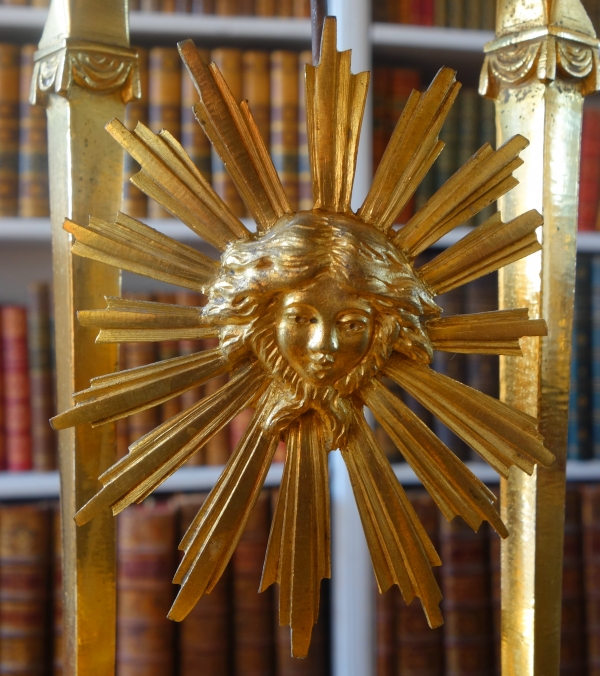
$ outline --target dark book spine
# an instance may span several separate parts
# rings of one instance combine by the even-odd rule
[[[2,332],[2,349],[4,384],[5,440],[6,468],[10,471],[24,471],[32,468],[31,440],[31,416],[27,337],[27,309],[19,306],[5,306],[1,308]]]
[[[155,47],[150,50],[149,59],[149,126],[154,133],[158,133],[163,129],[168,130],[176,139],[180,140],[181,130],[181,61],[176,48]],[[166,218],[171,216],[163,207],[151,199],[148,204],[148,216],[155,218]]]
[[[587,676],[600,676],[600,484],[583,484],[582,489],[582,521],[584,561],[584,575],[587,631]]]
[[[63,587],[62,542],[62,533],[61,512],[57,503],[52,510],[52,532],[53,536],[52,549],[52,636],[51,640],[53,648],[52,672],[53,676],[62,676],[64,671],[64,656],[65,652],[64,641],[63,595],[64,591]]]
[[[434,0],[434,25],[440,27],[445,27],[447,24],[447,0]]]
[[[592,255],[591,260],[590,271],[591,303],[591,352],[592,396],[592,453],[594,458],[600,458],[600,255]]]
[[[481,0],[481,29],[491,31],[495,31],[495,22],[496,4],[495,0]]]
[[[293,0],[293,16],[297,18],[309,18],[311,14],[310,0]]]
[[[298,55],[294,52],[278,50],[271,53],[271,154],[275,168],[278,173],[292,210],[297,210],[298,206],[298,94],[299,90],[298,75]]]
[[[141,99],[129,102],[125,110],[125,126],[133,131],[138,122],[148,126],[148,103],[149,81],[148,50],[141,48],[137,48],[141,90]],[[128,153],[124,153],[124,166],[123,211],[134,218],[144,218],[147,214],[147,198],[145,194],[130,182],[130,178],[140,170],[140,166]]]
[[[566,490],[564,536],[561,629],[560,676],[585,676],[587,672],[586,667],[586,642],[585,599],[582,542],[581,498],[579,488],[574,485],[568,485]]]
[[[383,593],[375,589],[375,620],[376,624],[375,631],[376,636],[375,644],[376,676],[393,676],[397,673],[396,658],[396,631],[397,617],[396,609],[398,602],[396,597],[400,594],[398,586],[394,585]]]
[[[47,667],[50,655],[49,647],[49,593],[50,511],[44,503],[22,505],[0,505],[0,673],[13,675],[42,676],[47,673]]]
[[[273,676],[275,672],[275,624],[273,614],[273,592],[271,588],[259,594],[258,592],[270,526],[270,496],[268,491],[263,491],[259,496],[232,558],[233,570],[235,643],[234,652],[236,676]]]
[[[463,28],[465,21],[465,0],[447,0],[447,26],[453,28]]]
[[[396,635],[397,673],[403,676],[444,676],[444,656],[443,627],[433,629],[429,627],[420,602],[416,598],[407,606],[399,593],[396,595],[397,603]],[[433,544],[437,550],[439,541],[439,511],[433,500],[426,491],[415,489],[407,492],[407,496]],[[440,569],[436,569],[438,579]]]
[[[482,0],[463,0],[464,4],[464,13],[463,22],[461,27],[469,29],[477,30],[481,28],[482,14]]]
[[[38,46],[31,44],[21,47],[20,68],[20,116],[19,139],[19,184],[18,193],[19,205],[18,212],[20,217],[47,217],[49,213],[49,195],[46,111],[43,106],[32,106],[29,102],[33,69],[33,56]]]
[[[490,560],[490,581],[493,623],[494,672],[494,676],[501,676],[501,620],[502,616],[501,609],[501,540],[497,533],[489,528]]]
[[[591,341],[591,289],[590,282],[591,272],[590,268],[591,258],[589,254],[579,254],[577,259],[571,368],[567,454],[570,459],[586,459],[591,457]]]
[[[50,292],[47,283],[34,283],[29,286],[28,334],[29,367],[31,418],[32,468],[37,471],[55,470],[57,466],[55,434],[48,423],[55,412],[50,329]]]
[[[18,177],[19,161],[18,157],[19,133],[19,67],[20,59],[19,46],[14,44],[0,43],[0,217],[18,215]]]
[[[223,676],[232,673],[233,632],[232,621],[231,564],[229,565],[210,594],[204,595],[179,626],[179,649],[180,659],[179,676],[198,676],[200,668],[202,676]],[[207,494],[195,494],[178,498],[180,537],[183,536],[206,498]]]
[[[443,599],[443,611],[445,619],[444,633],[446,676],[486,676],[493,671],[492,630],[492,610],[489,592],[489,551],[487,524],[483,524],[476,534],[459,516],[449,523],[441,516],[440,523],[441,558],[444,564],[441,571]]]
[[[199,101],[199,96],[191,78],[183,65],[181,90],[182,96],[181,113],[182,117],[181,126],[181,142],[184,148],[196,166],[208,181],[212,181],[211,156],[211,145],[201,126],[196,119],[192,107]],[[203,61],[207,63],[210,58],[210,51],[203,49],[198,49],[199,53]]]
[[[119,515],[117,533],[117,652],[116,663],[118,676],[136,676],[141,673],[150,676],[173,676],[175,672],[175,624],[166,618],[174,597],[174,588],[171,582],[175,569],[175,539],[176,529],[175,512],[169,504],[154,504],[130,507]]]

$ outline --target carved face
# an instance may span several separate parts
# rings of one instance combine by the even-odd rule
[[[355,368],[368,352],[373,334],[373,309],[366,301],[342,286],[332,276],[326,276],[300,291],[292,291],[283,295],[276,311],[276,339],[279,349],[290,365],[300,376],[317,385],[332,385]]]

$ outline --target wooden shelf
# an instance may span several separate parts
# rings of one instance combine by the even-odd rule
[[[58,499],[60,486],[58,472],[0,472],[0,500]],[[158,494],[165,493],[209,491],[214,485],[224,467],[219,466],[185,467],[179,470],[154,491]],[[567,480],[573,482],[600,481],[600,460],[591,460],[587,461],[567,461]],[[499,483],[499,476],[485,462],[471,462],[466,465],[479,478],[487,484],[492,485]],[[396,476],[404,487],[421,486],[420,482],[409,466],[403,463],[393,465]],[[279,486],[283,471],[283,464],[278,463],[271,466],[264,486],[271,487]]]

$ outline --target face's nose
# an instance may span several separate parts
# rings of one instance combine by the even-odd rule
[[[339,347],[339,343],[335,323],[326,322],[319,318],[313,325],[313,329],[311,335],[308,346],[311,351],[331,354],[337,351]]]

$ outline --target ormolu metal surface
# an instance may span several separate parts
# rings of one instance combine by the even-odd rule
[[[544,224],[538,233],[543,251],[500,271],[500,306],[506,308],[528,305],[533,315],[546,319],[549,334],[540,341],[529,338],[522,339],[523,358],[503,357],[501,365],[501,398],[540,420],[540,431],[557,461],[549,468],[537,468],[531,477],[513,470],[501,486],[501,513],[511,535],[502,545],[502,673],[506,676],[551,676],[559,673],[561,592],[567,417],[575,261],[581,119],[583,95],[598,88],[597,43],[592,25],[578,0],[558,2],[504,0],[498,4],[497,40],[486,46],[486,61],[482,72],[481,93],[496,99],[498,143],[518,132],[530,139],[530,145],[523,153],[524,165],[514,173],[521,184],[500,200],[500,209],[510,217],[532,207],[544,213]]]
[[[75,516],[82,526],[99,514],[116,513],[150,493],[244,407],[256,408],[250,427],[183,540],[184,555],[174,581],[182,586],[169,616],[181,621],[204,593],[210,592],[227,564],[261,488],[279,438],[287,440],[288,454],[261,585],[281,584],[280,621],[291,626],[293,655],[306,656],[318,610],[321,578],[330,576],[327,453],[339,447],[347,464],[380,590],[398,584],[407,602],[418,595],[431,627],[441,624],[440,592],[431,569],[441,561],[364,419],[363,404],[369,406],[391,434],[448,519],[460,514],[476,529],[485,519],[505,538],[506,529],[494,507],[495,496],[380,382],[381,374],[394,379],[462,437],[506,477],[511,467],[531,473],[537,463],[552,464],[553,457],[543,444],[534,418],[430,370],[434,348],[501,354],[518,354],[520,337],[544,335],[544,322],[527,320],[527,309],[443,319],[433,297],[541,249],[534,233],[542,221],[535,209],[504,223],[498,214],[422,268],[414,269],[416,255],[517,184],[512,175],[528,142],[518,135],[495,152],[487,144],[398,232],[391,226],[442,148],[437,136],[459,89],[454,72],[444,67],[424,94],[413,92],[362,207],[355,213],[349,207],[368,76],[350,72],[350,54],[337,52],[335,22],[329,18],[324,29],[320,64],[306,68],[307,121],[315,208],[293,214],[247,104],[236,103],[216,66],[203,64],[192,42],[181,43],[180,51],[201,98],[193,108],[259,226],[253,235],[231,214],[168,132],[155,135],[141,125],[130,133],[116,120],[107,129],[143,166],[133,181],[222,253],[218,265],[121,213],[113,223],[92,218],[87,226],[66,219],[77,255],[205,291],[208,303],[199,309],[108,299],[108,309],[81,312],[82,325],[101,329],[101,340],[154,340],[205,331],[220,338],[217,349],[95,379],[75,397],[75,407],[54,418],[53,426],[100,425],[151,406],[227,371],[231,380],[219,390],[131,445],[129,455],[99,476],[103,487]]]
[[[109,219],[117,212],[121,199],[122,155],[102,129],[110,118],[123,115],[125,102],[137,92],[136,53],[128,48],[127,3],[111,0],[106,2],[53,0],[36,61],[31,97],[47,106],[48,124],[58,386],[58,411],[65,411],[73,405],[72,392],[84,388],[93,377],[113,371],[117,364],[117,345],[94,346],[95,331],[78,324],[75,311],[102,307],[103,293],[120,294],[119,270],[70,254],[71,238],[62,227],[65,216],[81,221],[91,212]],[[72,517],[95,494],[98,475],[114,461],[114,426],[95,429],[85,425],[59,432],[64,564],[64,609],[65,673],[71,676],[105,676],[114,672],[115,636],[115,525],[109,514],[102,514],[98,521],[77,529]]]

